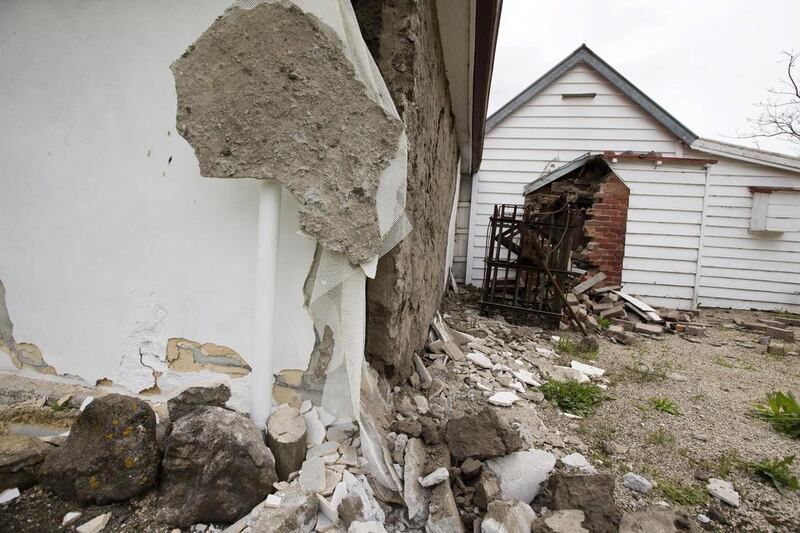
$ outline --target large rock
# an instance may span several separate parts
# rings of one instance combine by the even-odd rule
[[[229,387],[223,383],[212,387],[204,387],[200,386],[190,387],[186,389],[174,397],[168,400],[168,406],[170,421],[174,423],[182,417],[202,407],[209,406],[225,407],[227,401],[230,399],[231,395]]]
[[[255,425],[244,415],[218,407],[205,407],[182,417],[174,424],[163,460],[163,477],[159,497],[159,506],[163,507],[165,520],[176,525],[185,526],[201,522],[234,522],[248,512],[268,495],[277,479],[273,456],[263,441]]]
[[[520,449],[522,445],[522,441],[518,433],[501,420],[491,408],[485,408],[476,415],[469,415],[449,420],[446,425],[445,439],[449,446],[451,454],[456,461],[460,462],[466,459],[471,458],[482,460],[505,455]]]
[[[114,394],[93,400],[77,418],[65,443],[60,447],[51,451],[43,463],[39,473],[40,482],[47,486],[63,498],[87,504],[103,504],[124,500],[144,492],[154,485],[158,474],[159,452],[156,437],[156,415],[147,403],[137,398]]]
[[[425,528],[426,533],[463,533],[464,529],[454,497],[449,482],[442,482],[434,487],[431,492],[430,510],[427,522]]]
[[[28,488],[36,483],[36,474],[41,463],[53,447],[38,439],[12,434],[0,435],[0,492],[10,488],[16,487],[20,489]]]
[[[616,532],[620,521],[621,513],[614,500],[614,477],[610,475],[569,475],[562,473],[557,473],[550,478],[551,507],[555,510],[582,510],[585,516],[584,527],[594,533],[609,533]]]

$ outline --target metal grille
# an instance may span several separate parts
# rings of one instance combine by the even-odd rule
[[[505,204],[495,205],[488,229],[483,288],[480,302],[483,311],[490,307],[543,315],[553,321],[560,319],[563,302],[560,292],[571,288],[576,275],[569,271],[570,259],[574,231],[573,214],[566,199],[560,199],[549,212],[534,211],[522,205]]]

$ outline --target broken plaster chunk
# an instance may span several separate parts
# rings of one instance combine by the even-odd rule
[[[501,391],[489,397],[488,402],[491,404],[499,406],[508,407],[512,406],[515,402],[519,400],[519,397],[515,394],[509,391]]]
[[[415,395],[413,398],[416,405],[417,409],[421,415],[426,415],[429,411],[429,404],[427,398],[421,395]]]
[[[319,457],[309,457],[303,462],[299,477],[299,482],[303,489],[312,492],[321,492],[325,489],[326,483],[326,474],[325,463],[323,459]]]
[[[598,472],[589,462],[585,456],[579,453],[574,453],[561,458],[561,462],[566,466],[580,470],[584,472],[593,474]]]
[[[20,493],[19,488],[13,487],[15,488],[10,488],[0,492],[0,504],[4,504],[9,502],[19,497]]]
[[[476,365],[482,368],[487,369],[491,369],[495,366],[488,357],[482,353],[477,351],[473,352],[467,353],[466,357],[472,362]]]
[[[513,372],[513,376],[520,381],[525,384],[533,387],[540,387],[541,383],[535,379],[535,375],[531,372],[524,369]]]
[[[77,521],[82,515],[82,513],[74,511],[66,513],[62,520],[62,527],[69,525]]]
[[[315,408],[302,415],[304,416],[307,428],[307,440],[310,445],[319,445],[325,440],[326,432],[325,426],[321,422]]]
[[[525,451],[518,451],[505,456],[487,460],[485,465],[499,480],[503,500],[511,500],[516,499],[529,504],[539,493],[543,484],[549,477],[556,464],[556,457],[552,453],[540,450],[532,449]]]
[[[111,517],[111,513],[106,513],[96,517],[89,521],[76,528],[77,533],[96,533],[103,530],[108,523]]]
[[[426,476],[418,479],[419,484],[423,487],[429,488],[434,486],[444,481],[449,479],[449,473],[448,469],[444,467],[440,467],[435,470]]]
[[[707,490],[709,494],[730,506],[735,507],[739,507],[740,503],[740,495],[734,488],[733,483],[717,478],[710,478],[707,485]]]
[[[590,377],[599,377],[604,376],[605,370],[598,367],[582,363],[578,361],[572,360],[570,365],[573,369],[577,370]]]
[[[345,254],[354,265],[368,261],[378,254],[381,244],[377,199],[381,177],[396,157],[401,160],[404,173],[406,156],[402,139],[403,126],[391,104],[383,104],[381,87],[364,84],[371,79],[371,72],[360,72],[371,67],[349,59],[352,52],[333,29],[289,2],[264,2],[252,9],[232,8],[216,20],[172,66],[178,100],[177,129],[195,150],[203,177],[277,179],[298,199],[300,228],[318,240],[325,249]]]

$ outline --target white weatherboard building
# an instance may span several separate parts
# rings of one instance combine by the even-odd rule
[[[453,270],[459,281],[481,285],[488,219],[495,203],[523,204],[523,189],[534,190],[539,180],[588,153],[618,152],[657,153],[661,158],[610,160],[612,169],[630,190],[622,279],[624,291],[637,294],[654,304],[675,307],[700,306],[800,311],[800,158],[699,138],[591,51],[583,45],[488,119],[481,170],[469,181],[462,181]]]

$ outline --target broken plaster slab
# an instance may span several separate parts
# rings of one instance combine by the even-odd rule
[[[183,338],[169,338],[166,350],[166,360],[168,368],[183,372],[203,370],[209,370],[235,376],[242,376],[247,374],[252,370],[244,358],[231,348],[211,343],[202,343]]]
[[[179,133],[194,147],[204,177],[278,179],[298,199],[301,230],[315,237],[326,249],[344,253],[353,264],[373,260],[382,246],[379,220],[378,191],[383,173],[402,151],[403,125],[362,81],[338,34],[315,16],[286,1],[262,3],[252,9],[233,8],[227,11],[172,65],[178,98],[177,123]]]
[[[46,374],[57,374],[56,369],[45,361],[41,350],[34,344],[26,342],[17,343],[13,335],[13,323],[10,317],[6,302],[6,294],[5,287],[0,279],[0,353],[7,355],[10,359],[12,364],[18,369],[28,369]]]

